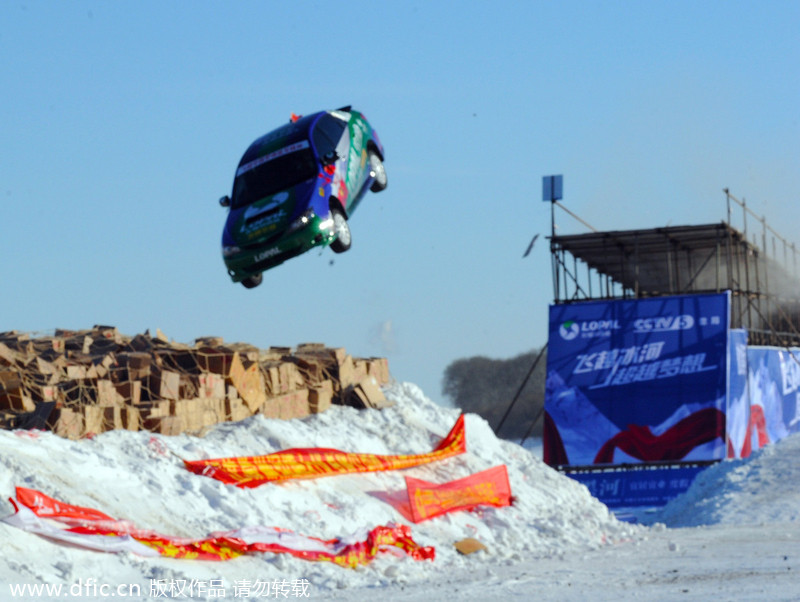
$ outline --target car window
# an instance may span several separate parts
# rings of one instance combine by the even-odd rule
[[[318,156],[322,157],[336,149],[344,131],[347,126],[347,122],[332,116],[329,114],[324,114],[314,126],[313,135],[313,141],[317,151]]]
[[[231,208],[239,208],[296,185],[317,176],[317,164],[313,154],[306,141],[306,148],[278,156],[262,163],[258,161],[255,167],[244,170],[235,178],[231,203]]]

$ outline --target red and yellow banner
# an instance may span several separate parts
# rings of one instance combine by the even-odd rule
[[[325,448],[296,448],[261,456],[239,457],[191,461],[184,461],[190,471],[241,487],[255,487],[265,483],[295,479],[304,479],[345,474],[403,469],[455,456],[466,452],[466,439],[463,416],[461,414],[449,433],[432,452],[409,455],[386,455],[351,453]]]
[[[406,476],[406,489],[391,492],[371,491],[371,495],[391,505],[408,520],[417,523],[447,513],[457,511],[468,511],[480,506],[491,506],[500,507],[510,505],[513,501],[506,467],[501,465],[464,478],[440,484],[434,483]]]
[[[105,552],[131,552],[144,556],[164,556],[183,559],[226,560],[243,555],[262,552],[285,553],[308,560],[325,561],[352,568],[369,563],[379,552],[397,547],[416,560],[434,559],[434,548],[420,546],[412,539],[409,526],[392,524],[376,527],[350,537],[326,540],[298,534],[290,530],[273,527],[258,526],[211,534],[208,538],[195,540],[161,535],[153,531],[138,529],[127,521],[118,520],[94,509],[71,505],[49,497],[39,491],[16,487],[16,500],[10,499],[16,510],[14,514],[0,519],[7,524],[35,533],[56,541]]]
[[[440,484],[433,483],[419,479],[406,477],[407,493],[407,501],[397,496],[388,499],[405,517],[416,523],[450,512],[468,510],[483,505],[499,507],[511,505],[512,498],[506,466],[500,465],[464,478]]]

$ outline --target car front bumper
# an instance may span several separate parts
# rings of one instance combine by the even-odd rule
[[[289,233],[285,233],[278,238],[262,245],[249,245],[235,253],[223,258],[225,265],[233,282],[239,282],[248,277],[256,275],[278,265],[291,258],[300,255],[317,246],[327,246],[336,238],[331,217],[321,218],[315,215],[309,219],[307,224],[300,228]]]

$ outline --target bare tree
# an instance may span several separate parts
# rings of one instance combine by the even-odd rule
[[[502,439],[517,440],[526,435],[543,406],[546,374],[546,357],[541,359],[522,390],[520,388],[534,363],[542,350],[534,350],[510,359],[501,360],[478,356],[455,360],[444,371],[442,393],[456,406],[466,412],[475,413],[486,419],[495,430],[519,392],[518,397],[498,434]],[[541,437],[541,420],[529,434]]]

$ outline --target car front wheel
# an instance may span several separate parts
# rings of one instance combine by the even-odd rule
[[[342,253],[348,250],[351,245],[351,233],[346,218],[342,212],[336,208],[332,210],[333,227],[336,238],[331,242],[330,246],[333,252],[338,253]]]
[[[376,152],[370,150],[369,157],[370,172],[373,178],[374,178],[370,188],[371,191],[376,192],[384,190],[388,184],[388,180],[384,165],[381,159]]]
[[[263,273],[259,273],[259,274],[251,276],[244,278],[241,282],[244,287],[250,289],[254,288],[258,286],[262,283],[263,277]]]

